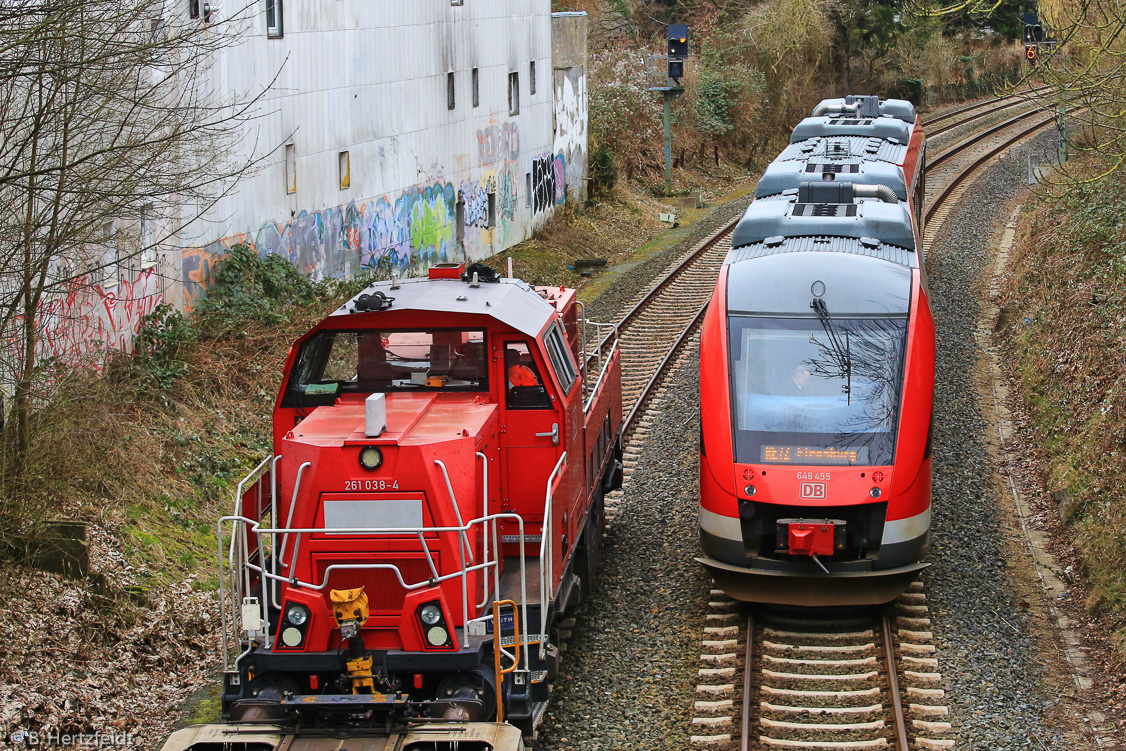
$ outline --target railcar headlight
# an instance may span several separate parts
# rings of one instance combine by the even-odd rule
[[[383,461],[383,456],[381,450],[377,447],[373,446],[369,446],[362,449],[359,456],[359,460],[362,467],[368,470],[374,470],[379,468]]]
[[[877,498],[881,497],[882,493],[881,489],[878,487],[874,487],[868,492],[872,498]]]
[[[286,617],[289,623],[299,627],[305,624],[308,619],[309,613],[307,609],[299,605],[291,605],[286,612]]]
[[[427,639],[432,646],[441,646],[447,643],[448,639],[448,633],[445,628],[438,626],[434,626],[427,631]]]
[[[747,485],[744,489],[745,494],[749,496],[754,496],[758,490],[752,485]]]
[[[419,616],[423,623],[429,626],[437,624],[441,619],[442,613],[440,607],[434,604],[428,604],[421,609]],[[444,643],[444,637],[441,643]]]

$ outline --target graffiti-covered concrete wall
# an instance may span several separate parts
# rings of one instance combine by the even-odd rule
[[[586,148],[585,15],[550,13],[550,0],[493,0],[455,5],[446,0],[338,0],[333,3],[286,3],[283,36],[269,36],[264,14],[255,32],[228,54],[223,70],[233,90],[246,89],[278,69],[279,77],[264,103],[261,142],[272,147],[259,172],[216,206],[184,239],[179,305],[188,309],[205,291],[215,264],[236,243],[247,243],[262,255],[281,254],[312,277],[349,276],[369,269],[417,276],[434,262],[482,259],[529,237],[565,199],[585,197]],[[568,60],[582,60],[561,69],[552,44],[558,29],[573,37],[582,24],[581,39],[567,41]]]
[[[554,169],[557,178],[565,187],[567,197],[573,200],[585,201],[587,196],[588,132],[588,102],[586,82],[587,42],[587,14],[579,12],[561,12],[552,15],[552,55],[554,98]]]

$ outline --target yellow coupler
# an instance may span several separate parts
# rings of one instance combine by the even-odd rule
[[[331,590],[330,595],[335,619],[349,645],[349,658],[346,663],[352,682],[353,694],[370,694],[375,693],[374,681],[372,672],[373,658],[365,652],[360,629],[369,618],[368,599],[363,587],[347,590]]]

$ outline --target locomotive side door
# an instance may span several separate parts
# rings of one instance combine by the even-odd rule
[[[547,481],[564,447],[565,424],[562,405],[557,398],[555,386],[535,340],[512,335],[494,346],[494,360],[499,366],[494,376],[501,385],[500,405],[504,475],[503,509],[521,514],[526,523],[542,523]],[[537,542],[528,545],[526,555],[538,556],[539,546]],[[505,535],[515,535],[518,531],[516,524],[506,524]],[[556,506],[555,521],[557,530],[562,513]],[[537,530],[525,526],[525,535],[537,534]],[[507,554],[516,554],[516,550],[510,548]]]

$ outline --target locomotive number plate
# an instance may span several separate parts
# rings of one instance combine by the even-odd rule
[[[796,473],[796,478],[800,480],[817,480],[828,481],[832,478],[829,472],[800,471]]]
[[[345,480],[344,491],[373,491],[398,490],[399,486],[397,480],[393,478],[386,478],[382,479],[354,480]]]

